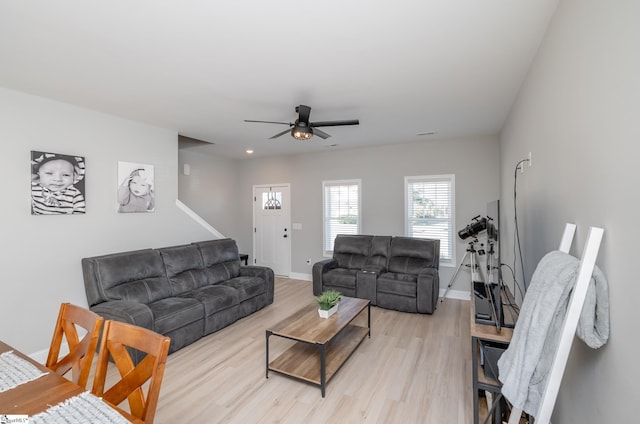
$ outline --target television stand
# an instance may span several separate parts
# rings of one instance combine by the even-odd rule
[[[495,325],[499,329],[503,327],[514,328],[514,322],[513,317],[505,316],[503,303],[512,304],[513,300],[509,293],[501,293],[500,287],[496,284],[490,284],[488,285],[483,282],[477,282],[473,282],[474,289],[473,302],[475,311],[474,316],[477,324]],[[487,287],[491,292],[491,297],[487,295]],[[500,326],[496,325],[496,319],[498,319]],[[490,299],[495,299],[493,303]]]
[[[503,412],[500,404],[496,405],[490,420],[486,421],[479,418],[481,409],[485,411],[490,409],[489,403],[498,399],[501,385],[497,378],[497,370],[495,365],[499,354],[495,353],[507,348],[512,338],[514,322],[509,318],[515,315],[508,304],[504,306],[506,323],[499,332],[492,319],[485,322],[479,321],[478,316],[477,305],[485,305],[490,308],[488,301],[485,296],[485,302],[475,301],[482,298],[474,291],[474,298],[470,303],[470,332],[472,340],[472,367],[473,409],[474,423],[487,422],[498,424],[502,423]],[[486,408],[480,408],[480,391],[485,391]],[[505,288],[505,297],[510,298],[510,292]],[[484,291],[484,283],[478,283],[482,285]],[[492,355],[494,358],[489,359]]]

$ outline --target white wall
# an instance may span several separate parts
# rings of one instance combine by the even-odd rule
[[[253,186],[260,184],[291,183],[292,223],[302,224],[302,230],[292,230],[292,273],[299,277],[310,277],[312,264],[322,259],[322,180],[357,179],[362,180],[362,234],[404,235],[404,176],[443,174],[455,174],[456,194],[456,231],[469,223],[474,216],[485,213],[487,201],[499,198],[499,142],[497,137],[477,137],[472,138],[430,141],[348,150],[332,150],[320,153],[241,160],[230,159],[217,155],[215,145],[180,150],[180,163],[189,162],[191,166],[191,177],[180,176],[180,198],[226,236],[236,239],[241,250],[252,255],[253,237]],[[469,292],[469,280],[468,272],[461,272],[452,287],[454,291]],[[441,289],[447,286],[455,270],[454,266],[440,266]],[[456,265],[462,259],[467,245],[456,237]],[[222,202],[236,204],[235,208],[222,208]],[[223,190],[229,200],[220,200],[219,190]],[[218,188],[215,184],[225,184],[226,188]],[[227,234],[220,228],[232,228]],[[311,265],[306,263],[307,258],[311,259]]]
[[[365,234],[404,235],[404,176],[443,174],[455,174],[456,194],[456,230],[468,224],[474,216],[485,213],[487,202],[499,197],[499,143],[497,137],[477,137],[473,138],[419,142],[358,149],[334,151],[293,156],[247,160],[241,161],[240,184],[239,191],[243,199],[239,208],[243,231],[239,233],[240,244],[251,247],[252,233],[252,217],[251,200],[253,184],[290,183],[292,195],[292,223],[302,223],[302,230],[292,230],[292,271],[298,274],[311,274],[311,266],[316,261],[322,259],[322,180],[361,179],[362,187],[362,225],[361,232]],[[469,276],[462,273],[453,286],[454,290],[469,291]],[[441,287],[446,286],[456,267],[441,267]],[[456,261],[461,260],[467,245],[456,237],[457,243]],[[306,258],[311,258],[311,265],[307,265]]]
[[[640,24],[640,2],[624,0],[608,1],[561,0],[556,13],[501,137],[502,175],[502,195],[509,205],[505,209],[509,218],[508,237],[513,235],[513,166],[531,150],[534,164],[519,178],[518,207],[523,242],[526,274],[529,279],[540,258],[550,250],[556,248],[565,222],[576,222],[578,229],[572,253],[580,256],[589,226],[600,226],[606,230],[597,263],[607,276],[610,284],[611,334],[609,343],[599,350],[590,350],[581,341],[575,340],[552,421],[557,424],[590,423],[637,422],[637,383],[640,376],[640,349],[636,339],[640,293],[637,270],[638,224],[640,205],[636,159],[640,154],[639,98],[640,94]]]
[[[4,170],[2,218],[0,225],[1,256],[0,301],[2,305],[2,318],[0,322],[0,339],[25,352],[32,353],[48,348],[60,303],[66,301],[86,306],[86,302],[80,261],[83,257],[149,247],[159,247],[213,238],[175,206],[177,195],[177,133],[106,115],[69,105],[0,88],[0,149]],[[87,215],[57,216],[31,216],[30,211],[30,150],[37,150],[85,156]],[[116,210],[117,161],[149,163],[155,165],[156,208],[154,213],[118,214]]]
[[[239,178],[239,161],[227,158],[216,154],[216,146],[203,143],[199,146],[194,146],[190,143],[179,143],[179,198],[201,217],[226,237],[237,239],[240,227],[237,217],[240,197],[238,192]],[[243,253],[251,251],[251,245],[245,246],[238,246]],[[190,175],[184,175],[184,164],[189,164]]]

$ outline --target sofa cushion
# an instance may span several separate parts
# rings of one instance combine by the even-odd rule
[[[199,250],[196,245],[186,245],[159,249],[165,266],[168,279],[174,296],[187,292],[207,284],[207,279],[204,270],[203,260]]]
[[[181,297],[195,299],[204,305],[205,316],[209,316],[220,311],[237,306],[239,302],[238,291],[221,284],[206,286],[186,293],[182,293]]]
[[[351,288],[355,288],[356,284],[356,277],[359,270],[355,269],[336,268],[330,270],[324,274],[324,285],[331,286]]]
[[[389,272],[409,274],[418,274],[423,267],[438,267],[439,259],[437,255],[439,255],[439,240],[423,239],[404,237],[394,237],[391,242],[390,249],[390,255],[388,267]]]
[[[365,264],[371,248],[371,244],[372,236],[366,235],[337,235],[334,244],[333,257],[338,263],[338,268],[357,269],[361,269]]]
[[[205,276],[207,280],[207,284],[214,284],[240,276],[240,262],[237,245],[234,239],[220,239],[203,242],[194,243],[200,251],[205,269]]]
[[[377,284],[377,292],[390,293],[413,297],[417,296],[417,276],[415,275],[396,273],[384,273],[378,277]]]
[[[104,300],[121,300],[134,301],[146,304],[171,295],[171,290],[165,275],[164,266],[159,252],[155,250],[142,250],[136,251],[83,259],[83,269],[85,273],[85,285],[92,280]]]
[[[266,285],[263,279],[258,277],[243,276],[241,277],[237,277],[220,283],[219,285],[223,285],[235,289],[237,292],[239,301],[242,302],[253,297],[257,296],[266,292]]]
[[[154,317],[154,331],[162,334],[166,334],[189,324],[202,320],[204,332],[204,309],[202,303],[194,299],[179,297],[168,297],[154,302],[148,305],[152,312]]]
[[[422,239],[407,237],[394,237],[391,241],[391,246],[389,254],[389,272],[396,272],[406,274],[418,274],[422,268],[429,267],[437,267],[439,262],[438,256],[440,251],[439,247],[440,240]]]
[[[371,243],[371,249],[370,254],[366,261],[366,265],[370,265],[386,269],[387,265],[392,237],[390,236],[373,236]]]

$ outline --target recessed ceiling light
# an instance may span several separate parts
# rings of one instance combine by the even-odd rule
[[[247,154],[253,154],[254,152],[254,150],[248,149],[246,151]]]
[[[416,134],[416,136],[427,136],[439,134],[438,133],[437,131],[430,131],[428,132],[424,132]]]

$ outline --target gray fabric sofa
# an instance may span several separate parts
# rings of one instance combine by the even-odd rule
[[[439,292],[439,262],[440,240],[403,237],[360,235],[337,235],[334,244],[333,258],[315,263],[312,270],[313,292],[316,296],[326,290],[338,290],[346,296],[368,299],[373,305],[401,311],[433,314],[436,308]]]
[[[170,353],[175,351],[252,313],[272,303],[274,298],[274,275],[272,269],[255,266],[241,266],[236,242],[231,239],[221,239],[171,247],[125,252],[81,259],[87,299],[90,309],[107,319],[126,322],[150,329],[171,338]]]

